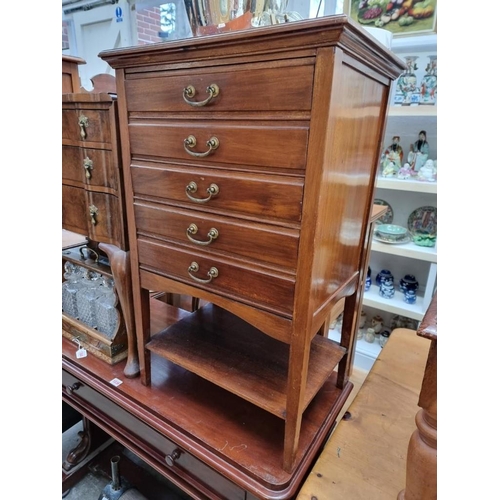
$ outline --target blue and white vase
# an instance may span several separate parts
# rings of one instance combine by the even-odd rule
[[[367,273],[365,281],[365,292],[369,291],[370,288],[372,283],[371,276],[371,269],[372,268],[368,267]]]
[[[382,278],[386,277],[394,279],[393,278],[393,276],[390,270],[386,269],[383,269],[377,274],[376,279],[376,283],[379,287],[381,284],[381,282]]]
[[[392,274],[389,276],[385,276],[381,277],[380,283],[379,294],[381,297],[389,299],[393,298],[395,293],[394,278]]]
[[[403,294],[403,298],[405,303],[412,304],[416,302],[417,295],[417,291],[419,287],[419,284],[414,275],[408,274],[401,278],[399,285],[400,285],[400,290]]]

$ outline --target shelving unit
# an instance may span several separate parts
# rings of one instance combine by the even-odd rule
[[[375,314],[384,318],[384,327],[390,329],[394,314],[421,321],[432,300],[432,296],[437,284],[437,246],[430,248],[417,246],[412,242],[400,245],[383,243],[374,239],[371,244],[370,265],[372,272],[372,287],[364,293],[363,303],[368,323]],[[437,105],[390,106],[382,148],[388,147],[394,134],[400,136],[400,143],[403,148],[405,162],[411,144],[417,139],[420,130],[426,130],[430,151],[428,159],[437,160]],[[386,178],[379,175],[376,181],[375,198],[384,200],[391,205],[394,215],[393,223],[407,228],[408,216],[416,209],[423,206],[437,206],[437,182],[426,182],[408,179]],[[393,40],[392,50],[403,59],[407,55],[418,55],[417,62],[422,72],[425,67],[428,55],[437,53],[437,35]],[[406,273],[415,275],[420,284],[415,305],[404,303],[403,295],[399,290],[399,281]],[[379,294],[379,288],[375,282],[376,275],[382,269],[389,269],[394,276],[396,292],[392,299],[382,298]],[[358,340],[355,358],[372,355],[374,361],[380,351],[376,352],[371,344]],[[394,93],[396,81],[391,92]],[[367,350],[365,344],[372,348]]]

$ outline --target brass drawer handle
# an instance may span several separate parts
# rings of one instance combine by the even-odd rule
[[[97,225],[97,218],[96,218],[99,212],[97,207],[94,205],[90,205],[89,207],[89,211],[91,222],[93,225]]]
[[[196,89],[192,85],[188,85],[187,87],[183,89],[183,98],[190,106],[197,107],[201,107],[206,105],[211,102],[212,99],[216,97],[219,93],[219,88],[217,84],[211,84],[206,88],[206,92],[210,95],[203,101],[197,102],[188,100],[188,98],[193,98],[196,93]]]
[[[197,203],[205,203],[207,202],[219,193],[219,188],[216,184],[212,183],[206,190],[209,196],[206,198],[197,198],[193,197],[190,193],[195,193],[197,190],[197,185],[193,180],[185,187],[186,194],[189,199]]]
[[[78,123],[80,127],[80,134],[82,140],[86,139],[87,135],[86,128],[88,127],[89,123],[88,118],[82,114],[83,115],[80,115],[78,119]]]
[[[187,148],[193,148],[196,146],[197,142],[196,138],[192,134],[184,140],[184,148],[186,152],[192,156],[200,158],[201,157],[206,157],[214,151],[219,147],[219,140],[215,136],[210,138],[206,143],[209,148],[208,150],[202,153],[198,153],[191,150]]]
[[[85,170],[85,174],[86,178],[90,180],[91,178],[91,170],[93,170],[93,161],[87,157],[83,160],[83,166]]]
[[[210,283],[212,280],[218,276],[218,269],[215,267],[211,267],[207,274],[209,278],[207,279],[201,279],[197,277],[192,275],[191,272],[198,272],[199,268],[199,266],[197,262],[192,262],[190,266],[188,268],[188,273],[192,279],[196,281],[197,282],[204,284]]]
[[[191,223],[189,227],[186,230],[186,234],[189,240],[196,244],[205,246],[208,245],[217,238],[219,234],[217,228],[211,228],[207,235],[208,241],[202,241],[192,238],[191,234],[192,235],[197,234],[198,228],[195,223]]]
[[[93,249],[86,246],[82,246],[79,250],[80,254],[82,260],[87,260],[91,258],[91,256],[93,256],[95,260],[96,264],[99,264],[99,254]],[[84,255],[85,252],[87,252],[87,256]]]
[[[175,461],[179,458],[181,454],[179,449],[175,449],[171,454],[167,454],[165,458],[167,465],[171,467],[175,465]]]

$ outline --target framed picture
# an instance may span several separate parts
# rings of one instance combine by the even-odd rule
[[[436,18],[437,0],[349,0],[345,3],[347,10],[347,14],[360,24],[367,27],[383,28],[393,33],[394,36],[412,36],[417,34],[436,33]]]

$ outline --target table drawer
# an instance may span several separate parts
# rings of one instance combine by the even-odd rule
[[[109,110],[81,109],[62,109],[62,140],[69,144],[80,143],[88,143],[93,142],[102,143],[103,147],[111,147],[112,140],[109,114]]]
[[[269,218],[293,222],[300,222],[301,218],[304,180],[300,177],[290,177],[272,175],[250,174],[212,169],[193,168],[164,164],[157,165],[134,162],[131,167],[133,189],[135,197],[153,197],[172,202],[181,202],[198,209],[220,211],[253,215],[259,218]],[[213,184],[217,193],[211,195],[208,190]],[[187,188],[195,182],[196,190]]]
[[[90,404],[93,412],[99,415],[103,414],[107,423],[112,422],[116,423],[115,430],[126,429],[132,429],[139,439],[166,459],[163,465],[169,464],[167,456],[172,457],[176,449],[179,454],[178,458],[174,460],[169,469],[175,474],[187,481],[191,478],[194,484],[202,484],[205,489],[215,493],[209,498],[233,500],[246,500],[245,491],[219,474],[172,441],[137,418],[92,388],[82,383],[74,376],[63,370],[62,375],[62,383],[63,389],[69,397],[77,403]]]
[[[143,202],[136,202],[134,207],[135,221],[138,234],[154,234],[189,245],[196,249],[227,253],[295,270],[298,250],[299,231],[263,224],[252,223],[229,217],[223,217],[212,214],[205,214],[198,212],[150,204]]]
[[[200,112],[210,113],[222,111],[309,111],[311,107],[314,66],[312,58],[309,64],[305,64],[303,59],[281,62],[277,68],[277,63],[244,64],[205,69],[171,71],[167,74],[163,73],[143,75],[129,77],[125,83],[128,110],[132,112],[136,111],[149,112]],[[195,93],[186,97],[184,88]]]
[[[113,155],[111,151],[103,149],[97,149],[69,146],[62,146],[62,179],[79,183],[83,186],[102,187],[112,189],[117,192],[119,188],[118,175],[119,175],[113,159]]]
[[[140,266],[171,278],[233,299],[287,317],[292,315],[295,281],[294,277],[276,272],[270,272],[269,269],[245,266],[238,262],[194,250],[190,250],[166,243],[138,238],[138,254]]]
[[[182,160],[195,160],[201,164],[211,163],[253,166],[305,170],[309,123],[300,121],[289,122],[273,121],[248,122],[238,121],[202,120],[190,121],[186,120],[156,121],[149,120],[145,121],[137,120],[130,123],[129,128],[132,159],[146,156]],[[190,147],[184,143],[189,139],[197,145]],[[215,146],[208,146],[210,140]]]

